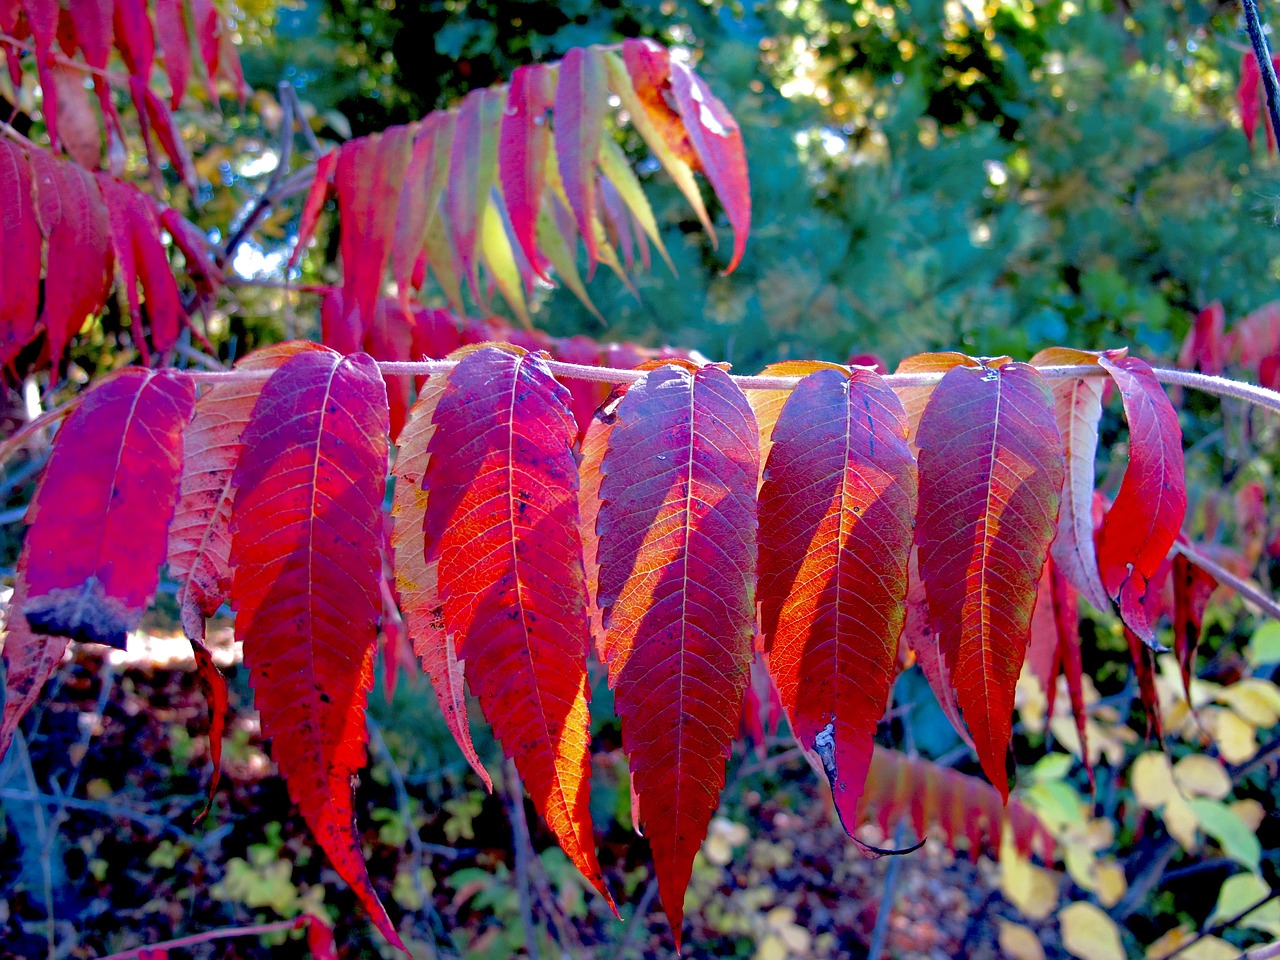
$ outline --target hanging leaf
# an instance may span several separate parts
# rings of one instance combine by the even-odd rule
[[[625,387],[620,387],[595,412],[582,440],[579,467],[579,508],[585,579],[587,586],[587,606],[592,636],[600,661],[605,662],[607,658],[607,645],[602,613],[598,601],[600,539],[598,532],[598,521],[600,506],[601,467],[608,448],[612,427],[616,422],[617,406],[625,392]]]
[[[320,213],[333,191],[333,180],[340,152],[336,150],[330,150],[317,159],[315,176],[305,199],[299,223],[297,239],[287,265],[287,270],[293,270],[313,238]]]
[[[496,177],[498,125],[504,106],[503,92],[495,89],[482,89],[471,92],[463,101],[457,112],[447,183],[444,199],[461,277],[465,277],[476,302],[483,304],[486,299],[480,293],[477,268],[478,264],[481,218]]]
[[[0,208],[0,243],[5,251],[0,260],[0,365],[8,366],[23,348],[36,337],[41,267],[41,237],[33,205],[33,182],[31,165],[26,152],[6,139],[0,141],[0,195],[6,198]]]
[[[168,534],[167,560],[170,575],[179,582],[177,601],[184,632],[193,642],[205,638],[205,623],[229,597],[231,582],[230,553],[230,522],[234,490],[231,481],[242,451],[241,436],[266,381],[266,377],[216,384],[196,401],[193,417],[183,436],[183,469],[179,499]],[[304,341],[292,341],[256,350],[236,363],[236,371],[273,371],[300,352],[322,350],[321,346]]]
[[[661,237],[653,211],[640,183],[622,150],[611,136],[603,136],[597,160],[601,174],[614,189],[639,228],[636,237],[638,243],[646,237],[654,244],[674,276],[677,272]]]
[[[47,241],[47,261],[76,279],[74,283],[46,282],[41,318],[48,337],[51,362],[56,366],[61,362],[67,343],[81,328],[88,317],[102,309],[113,280],[113,264],[105,205],[92,175],[74,164],[55,160],[42,150],[31,153],[35,178],[37,212],[41,229]],[[9,251],[18,250],[21,259],[21,247],[5,247]]]
[[[445,722],[466,759],[490,792],[493,783],[477,754],[470,735],[465,693],[463,664],[457,659],[454,639],[446,633],[438,587],[438,562],[425,560],[423,527],[429,495],[422,483],[430,457],[429,446],[436,429],[435,410],[447,380],[442,376],[429,378],[420,391],[405,427],[397,437],[398,450],[393,470],[395,485],[392,512],[394,523],[391,539],[397,588],[411,643],[431,681]]]
[[[439,141],[437,135],[440,114],[432,114],[418,126],[399,199],[392,250],[392,267],[401,309],[408,312],[410,291],[414,286],[414,272],[423,250],[423,239],[432,210],[428,204],[433,195],[432,180],[435,170],[437,149],[446,150],[447,145]]]
[[[169,78],[171,91],[169,104],[171,109],[176,110],[180,107],[189,80],[191,69],[191,49],[187,34],[183,0],[154,0],[156,33],[164,59],[165,71]]]
[[[650,840],[662,900],[678,941],[683,912],[683,899],[693,862],[724,784],[724,763],[732,744],[752,656],[758,451],[755,420],[743,393],[722,369],[663,366],[632,385],[619,405],[602,466],[598,601],[604,613],[608,666],[645,832]]]
[[[1153,730],[1158,740],[1163,741],[1162,720],[1159,705],[1159,699],[1155,682],[1154,652],[1126,624],[1124,632],[1138,686],[1140,700],[1146,713],[1148,738]]]
[[[903,360],[895,370],[895,374],[943,374],[957,366],[978,367],[978,362],[958,352],[940,352],[914,355]],[[920,419],[937,385],[934,383],[922,386],[907,386],[895,385],[895,390],[903,404],[909,423],[909,442],[913,451],[917,451],[917,437]],[[990,365],[997,366],[1009,358],[988,359]]]
[[[741,133],[737,123],[724,105],[686,64],[674,60],[671,64],[671,86],[676,104],[689,139],[705,172],[722,204],[733,229],[734,243],[732,258],[722,274],[727,275],[735,270],[744,252],[751,221],[751,200],[746,158]]]
[[[1187,507],[1181,432],[1176,411],[1148,365],[1138,358],[1126,357],[1113,361],[1101,356],[1098,361],[1110,374],[1120,390],[1130,433],[1129,462],[1116,500],[1104,519],[1098,538],[1097,557],[1103,585],[1117,603],[1124,622],[1145,643],[1152,644],[1156,637],[1143,604],[1149,582],[1166,557],[1179,532]]]
[[[1172,573],[1174,600],[1173,628],[1174,632],[1174,650],[1180,666],[1185,696],[1191,701],[1190,683],[1194,672],[1196,656],[1202,629],[1204,614],[1210,598],[1219,584],[1217,579],[1195,563],[1180,551],[1173,559]]]
[[[182,432],[192,414],[195,392],[190,378],[129,367],[92,388],[58,432],[45,473],[28,514],[29,529],[26,537],[28,598],[23,608],[31,630],[124,648],[128,631],[136,628],[155,591],[164,559],[168,525],[174,513],[182,464]]]
[[[412,133],[409,127],[394,126],[381,133],[346,142],[339,150],[335,171],[335,185],[342,219],[341,246],[343,269],[342,303],[344,316],[359,333],[354,342],[357,349],[372,321],[391,253],[400,195],[410,158]]]
[[[425,560],[438,560],[438,585],[446,630],[456,639],[459,658],[470,665],[470,684],[496,734],[515,763],[539,811],[573,863],[611,903],[596,860],[589,811],[589,723],[586,675],[587,625],[578,521],[577,467],[572,448],[578,431],[568,407],[568,392],[553,379],[540,359],[487,346],[468,355],[452,370],[435,410],[423,485],[429,492],[424,526]]]
[[[545,171],[550,141],[550,118],[555,96],[553,70],[543,63],[519,67],[512,73],[501,127],[499,150],[499,173],[502,191],[516,240],[535,272],[545,281],[551,282],[536,243],[536,230],[545,184]]]
[[[843,824],[850,833],[856,825],[856,810],[871,759],[873,739],[897,672],[897,647],[903,624],[916,497],[916,463],[906,443],[907,421],[899,399],[875,372],[826,370],[810,374],[796,387],[777,420],[759,499],[759,596],[767,662],[798,742],[821,758]]]
[[[60,10],[58,0],[23,0],[23,7],[35,46],[35,57],[42,95],[42,112],[52,151],[56,153],[62,148],[58,132],[58,86],[55,76],[56,61],[53,46],[57,35]],[[122,3],[127,3],[131,0],[118,0]],[[6,51],[6,57],[12,55]]]
[[[1062,449],[1047,384],[1033,366],[1011,363],[995,368],[954,367],[938,384],[921,418],[919,430],[920,507],[917,522],[920,571],[925,584],[930,615],[984,771],[1001,793],[1007,797],[1006,756],[1010,740],[1014,690],[1026,650],[1037,585],[1055,528],[1064,473]]]
[[[767,390],[755,389],[746,393],[757,423],[759,438],[760,460],[762,468],[761,483],[772,445],[772,434],[779,416],[792,391],[788,389]],[[763,377],[806,376],[821,370],[834,370],[848,374],[848,368],[824,361],[788,360],[767,365],[758,375]]]
[[[223,738],[228,708],[228,697],[225,679],[217,667],[208,648],[197,639],[190,639],[198,675],[204,688],[210,714],[209,744],[212,773],[208,790],[208,803],[204,811],[196,817],[196,823],[205,816],[212,804],[219,780]]]
[[[341,877],[351,886],[387,940],[405,949],[370,883],[355,829],[351,777],[365,764],[365,704],[370,687],[381,602],[379,591],[382,504],[387,466],[387,413],[385,388],[376,364],[364,354],[344,357],[327,350],[306,350],[284,361],[263,388],[242,436],[242,452],[233,474],[235,497],[231,528],[232,603],[264,735],[273,740],[273,756],[303,817]]]
[[[597,216],[595,168],[608,108],[604,52],[598,47],[575,47],[568,51],[560,65],[555,97],[555,142],[559,172],[569,206],[573,213],[587,252],[587,280],[593,276],[599,255],[593,224]]]

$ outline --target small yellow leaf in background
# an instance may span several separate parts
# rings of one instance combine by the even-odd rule
[[[1251,873],[1235,874],[1225,881],[1219,893],[1217,904],[1207,923],[1212,926],[1238,916],[1255,903],[1262,903],[1271,893],[1269,886],[1261,877]],[[1238,925],[1264,931],[1275,937],[1280,937],[1280,900],[1271,900],[1249,914],[1240,921]]]
[[[1205,710],[1203,717],[1205,725],[1218,745],[1221,757],[1229,763],[1236,764],[1248,761],[1257,753],[1258,747],[1255,732],[1255,727],[1243,719],[1231,709]]]
[[[1066,869],[1073,881],[1084,890],[1096,894],[1104,907],[1111,907],[1121,899],[1128,887],[1123,870],[1114,860],[1097,860],[1093,851],[1082,845],[1068,842],[1061,848]]]
[[[1259,801],[1252,799],[1244,799],[1229,803],[1229,809],[1236,816],[1253,832],[1257,832],[1266,816],[1265,810]]]
[[[1241,951],[1230,944],[1216,937],[1209,936],[1196,940],[1197,933],[1192,927],[1184,926],[1169,931],[1152,944],[1146,951],[1146,960],[1166,960],[1176,954],[1179,960],[1236,960],[1242,956]],[[1184,946],[1194,940],[1192,946]]]
[[[1045,954],[1038,936],[1028,927],[1000,918],[998,940],[1002,953],[1011,960],[1045,960]]]
[[[1174,792],[1160,814],[1171,835],[1190,853],[1198,848],[1197,832],[1198,818],[1181,794]]]
[[[1202,796],[1219,800],[1224,799],[1230,794],[1232,787],[1230,777],[1219,760],[1203,754],[1192,754],[1181,759],[1173,766],[1173,777],[1176,784],[1185,792],[1194,796]]]
[[[1167,756],[1160,752],[1146,752],[1137,757],[1131,769],[1131,784],[1138,802],[1143,808],[1151,810],[1158,809],[1169,801],[1177,792],[1172,770]]]
[[[1125,960],[1126,955],[1118,928],[1112,919],[1096,905],[1086,902],[1074,902],[1062,909],[1059,914],[1063,943],[1067,951],[1081,960]]]
[[[1124,870],[1116,861],[1099,861],[1095,868],[1095,872],[1098,881],[1097,894],[1103,906],[1109,908],[1119,902],[1127,890],[1127,883]]]
[[[1246,721],[1256,727],[1269,728],[1280,722],[1280,688],[1268,681],[1258,678],[1245,678],[1219,691],[1216,700],[1229,706]]]
[[[1014,843],[1004,842],[1001,847],[1000,860],[1000,885],[1003,895],[1026,917],[1038,920],[1048,917],[1058,904],[1057,878],[1052,872],[1036,866],[1017,852]]]

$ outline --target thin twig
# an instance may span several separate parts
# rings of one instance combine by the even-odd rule
[[[646,919],[659,890],[656,872],[648,882],[640,900],[628,921],[627,927],[617,952],[619,960],[625,960],[635,941],[642,931],[647,931]]]
[[[5,461],[41,431],[56,424],[77,408],[84,394],[77,394],[60,406],[39,415],[22,426],[9,437],[0,442],[0,464]]]
[[[1266,95],[1268,112],[1272,128],[1276,135],[1280,135],[1280,83],[1278,83],[1266,34],[1257,5],[1256,0],[1242,0],[1243,11],[1250,39],[1260,70]]]
[[[1190,545],[1175,541],[1174,550],[1210,574],[1223,585],[1229,587],[1256,605],[1272,618],[1280,620],[1280,605],[1257,584],[1249,579],[1240,577],[1213,561]]]
[[[6,788],[0,788],[0,800],[10,800],[19,802],[39,804],[47,807],[64,808],[96,813],[106,816],[131,820],[157,833],[170,832],[182,839],[190,839],[190,835],[174,825],[167,817],[141,812],[126,806],[65,796]]]
[[[533,916],[530,874],[530,859],[533,853],[525,811],[522,785],[513,761],[507,760],[505,780],[508,812],[513,834],[516,879],[520,913],[526,941],[526,952],[532,960],[539,960],[540,954],[536,927]]]
[[[888,866],[882,887],[881,901],[878,910],[871,941],[867,955],[867,960],[880,960],[887,944],[890,923],[896,896],[896,884],[904,858],[900,857],[892,857]],[[900,823],[895,831],[894,840],[894,848],[902,848],[906,838],[906,823]]]
[[[100,960],[133,960],[148,951],[168,950],[226,938],[259,935],[288,930],[299,929],[308,922],[315,922],[304,916],[297,919],[272,922],[248,926],[222,928],[146,946],[141,946],[100,958]]]
[[[1236,915],[1215,925],[1206,927],[1193,938],[1181,944],[1171,953],[1166,956],[1165,960],[1171,960],[1205,938],[1230,928],[1261,907],[1280,896],[1280,890],[1272,890],[1268,896]]]

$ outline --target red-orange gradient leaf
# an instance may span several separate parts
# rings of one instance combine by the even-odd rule
[[[567,393],[538,358],[487,346],[465,357],[451,372],[435,411],[424,485],[429,492],[424,527],[425,558],[438,560],[438,582],[446,630],[456,638],[459,657],[470,666],[469,682],[500,741],[513,759],[539,811],[574,864],[610,902],[595,855],[589,808],[589,723],[586,660],[588,628],[578,515],[578,479],[573,447],[577,432]]]
[[[28,514],[27,540],[29,597],[23,609],[33,630],[124,648],[127,633],[137,626],[156,588],[166,551],[167,531],[177,500],[182,461],[182,433],[192,413],[195,391],[189,378],[130,367],[91,389],[58,433],[46,471]]]
[[[177,599],[183,630],[192,641],[205,638],[205,619],[212,616],[228,598],[231,584],[230,553],[230,522],[233,492],[232,477],[241,452],[241,434],[267,379],[237,380],[212,387],[196,401],[194,415],[183,436],[184,462],[180,496],[168,534],[168,562],[170,576],[179,581]],[[297,352],[322,349],[308,341],[292,341],[254,351],[236,364],[237,371],[273,371]]]
[[[602,466],[598,601],[604,613],[608,666],[645,832],[650,840],[662,900],[678,942],[683,914],[683,899],[694,860],[724,785],[725,763],[736,729],[753,653],[758,441],[754,416],[740,389],[724,371],[709,366],[692,373],[682,367],[666,364],[632,385],[619,405]]]
[[[421,485],[429,458],[429,443],[435,431],[434,413],[446,381],[443,376],[430,377],[420,390],[405,426],[397,438],[398,449],[393,470],[395,478],[392,511],[394,521],[391,538],[397,589],[409,638],[431,681],[445,722],[466,759],[491,792],[493,783],[477,754],[470,735],[464,684],[464,665],[458,660],[453,638],[446,635],[438,586],[438,561],[427,562],[424,553],[423,528],[429,493]]]
[[[767,662],[798,741],[822,759],[842,822],[852,832],[877,728],[897,672],[897,647],[903,625],[916,497],[916,464],[906,443],[907,421],[900,400],[875,372],[825,370],[809,375],[795,388],[777,420],[759,499],[759,596]]]
[[[518,67],[511,76],[507,105],[502,121],[499,146],[499,176],[513,234],[530,265],[545,280],[549,279],[536,244],[536,227],[546,180],[546,166],[550,137],[549,118],[554,100],[552,87],[554,77],[549,67],[542,63]]]
[[[301,352],[281,365],[264,387],[242,436],[242,454],[234,472],[235,501],[231,526],[232,602],[264,734],[273,739],[273,755],[302,815],[342,878],[351,886],[388,940],[404,949],[368,877],[354,823],[351,778],[365,763],[365,712],[382,603],[379,589],[388,421],[385,385],[375,363],[363,353],[347,357],[326,350]]]
[[[1063,454],[1048,387],[1042,376],[1031,366],[1014,362],[995,369],[955,367],[940,381],[921,417],[919,429],[920,508],[917,523],[920,571],[925,584],[930,615],[984,771],[1003,795],[1007,796],[1006,756],[1010,740],[1014,690],[1025,654],[1038,582],[1054,535],[1064,474]]]
[[[568,51],[560,65],[554,105],[556,149],[560,176],[587,253],[587,279],[592,278],[598,259],[598,251],[594,224],[597,214],[595,166],[607,110],[606,70],[603,51],[595,47],[575,47]]]
[[[1194,673],[1196,655],[1200,639],[1205,610],[1212,595],[1218,585],[1216,578],[1179,552],[1173,559],[1172,570],[1174,601],[1173,627],[1174,631],[1174,649],[1179,663],[1186,696],[1190,703],[1190,681]]]
[[[313,237],[321,211],[333,191],[333,179],[340,151],[331,150],[317,159],[315,176],[306,196],[300,218],[296,242],[287,265],[288,269],[292,269],[300,259]]]
[[[1129,461],[1118,495],[1104,519],[1098,539],[1097,557],[1103,585],[1118,605],[1123,621],[1140,639],[1149,644],[1156,638],[1143,603],[1149,580],[1164,561],[1179,532],[1187,507],[1182,439],[1177,413],[1147,363],[1131,356],[1113,361],[1105,357],[1098,359],[1119,387],[1129,428]]]

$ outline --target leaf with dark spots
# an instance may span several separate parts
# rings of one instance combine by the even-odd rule
[[[177,501],[182,461],[182,433],[192,413],[195,389],[189,378],[130,367],[93,387],[57,434],[50,459],[27,517],[28,598],[22,609],[34,631],[124,648],[128,631],[136,628],[155,590],[166,551],[167,529]]]

